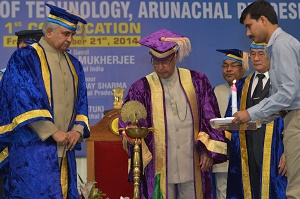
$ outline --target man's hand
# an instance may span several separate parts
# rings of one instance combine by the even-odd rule
[[[69,136],[64,132],[60,130],[57,130],[53,135],[52,133],[52,138],[56,141],[58,145],[63,146],[68,144],[69,140]]]
[[[68,132],[67,133],[68,137],[69,135],[69,140],[67,148],[67,150],[72,150],[75,146],[79,139],[80,139],[81,135],[79,132],[72,130]]]
[[[201,155],[200,156],[200,161],[199,166],[200,164],[200,169],[203,171],[207,171],[212,165],[213,164],[213,160],[211,156],[210,158],[207,153],[205,152],[207,151],[202,151]]]
[[[280,161],[278,167],[279,169],[278,174],[283,175],[281,176],[286,176],[287,172],[287,169],[285,157],[284,152],[280,158]]]
[[[235,115],[233,115],[234,119],[233,118],[232,123],[236,123],[237,122],[239,124],[243,124],[248,122],[251,121],[250,115],[249,114],[247,110],[241,110],[243,111],[239,111],[233,114]]]

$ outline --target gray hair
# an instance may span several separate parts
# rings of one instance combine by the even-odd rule
[[[52,22],[48,22],[48,21],[44,23],[42,29],[44,35],[46,35],[46,31],[48,27],[49,29],[49,27],[53,29],[55,32],[56,28],[60,25]]]

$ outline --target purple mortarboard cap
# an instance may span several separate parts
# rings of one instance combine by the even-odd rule
[[[138,43],[145,46],[150,48],[150,53],[154,59],[162,61],[167,59],[173,55],[180,49],[179,57],[179,61],[180,61],[185,57],[188,55],[191,50],[191,45],[189,39],[178,34],[177,34],[165,29],[161,29],[139,40]]]

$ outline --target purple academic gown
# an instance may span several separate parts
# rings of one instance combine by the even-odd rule
[[[203,198],[208,199],[212,198],[212,185],[210,176],[210,172],[201,172],[199,166],[199,154],[204,150],[212,157],[215,163],[220,163],[226,161],[226,149],[225,136],[223,131],[219,131],[212,128],[209,121],[213,118],[220,117],[217,101],[207,77],[202,73],[185,69],[178,68],[180,83],[188,100],[188,103],[192,112],[194,127],[194,180],[196,189],[196,198]],[[166,123],[166,119],[163,88],[159,78],[155,72],[137,81],[131,86],[123,103],[134,100],[141,102],[145,106],[147,113],[147,118],[139,120],[139,125],[145,127],[154,127],[155,131],[147,135],[144,140],[152,156],[152,160],[146,165],[142,165],[145,167],[144,172],[141,176],[141,185],[140,187],[142,199],[159,198],[167,198],[167,154],[167,137],[166,135],[168,131]],[[127,143],[129,158],[132,158],[132,146]],[[127,127],[120,117],[119,123],[119,127]],[[129,181],[132,181],[132,168],[129,173]],[[157,145],[157,139],[165,140]]]

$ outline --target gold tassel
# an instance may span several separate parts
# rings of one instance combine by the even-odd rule
[[[249,70],[249,65],[248,61],[249,57],[249,53],[243,51],[243,55],[241,56],[243,56],[243,60],[242,61],[244,70],[247,71]]]
[[[65,157],[63,157],[61,168],[61,176],[60,181],[61,179],[61,184],[63,196],[64,199],[67,199],[68,189],[68,171],[67,158]]]
[[[86,24],[83,24],[83,23],[79,21],[79,23],[82,23],[78,26],[80,26],[81,32],[81,39],[84,40],[86,35]],[[67,10],[65,11],[80,18],[84,20],[86,19],[82,16],[76,13],[69,11],[71,10]]]
[[[86,24],[82,24],[80,25],[81,33],[81,39],[84,40],[86,36]]]
[[[178,44],[179,50],[178,57],[178,61],[181,62],[184,58],[188,56],[191,51],[191,45],[190,41],[187,37],[171,38],[161,37],[163,38],[159,38],[163,41],[176,42]]]

